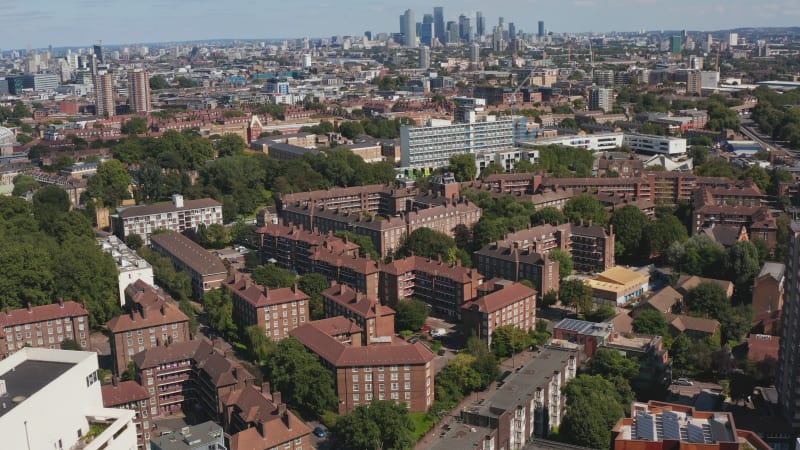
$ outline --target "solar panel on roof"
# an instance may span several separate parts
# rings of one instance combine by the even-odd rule
[[[691,423],[689,423],[687,427],[689,439],[689,442],[694,443],[704,443],[705,441],[704,433],[702,427]]]
[[[637,438],[644,440],[654,441],[655,439],[653,416],[645,411],[638,411],[637,413],[636,422]]]
[[[679,419],[677,414],[671,411],[666,411],[662,414],[663,428],[663,435],[665,439],[671,439],[680,440],[681,436],[680,429]]]

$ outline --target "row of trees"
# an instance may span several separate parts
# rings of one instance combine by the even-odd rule
[[[37,191],[32,205],[18,197],[0,197],[0,265],[3,275],[0,279],[0,308],[20,308],[29,303],[36,305],[50,304],[60,298],[81,302],[85,301],[90,314],[90,322],[93,327],[100,326],[120,312],[116,265],[112,256],[106,253],[97,245],[91,223],[81,211],[70,211],[70,202],[67,194],[64,190],[54,186],[47,186]]]
[[[752,93],[760,101],[753,111],[752,117],[762,131],[775,139],[787,142],[791,148],[800,148],[800,113],[795,106],[800,103],[800,89],[779,93],[766,87],[758,87]]]

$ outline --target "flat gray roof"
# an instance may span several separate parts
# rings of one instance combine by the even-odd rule
[[[6,394],[0,397],[0,418],[26,399],[34,394],[73,367],[74,363],[33,360],[27,359],[10,370],[0,375],[0,380],[4,380],[6,387]]]

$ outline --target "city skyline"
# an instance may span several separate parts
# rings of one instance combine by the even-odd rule
[[[800,5],[788,0],[770,0],[757,3],[741,0],[695,2],[690,0],[675,0],[654,14],[655,0],[574,0],[558,3],[535,0],[505,0],[490,4],[476,0],[443,0],[432,3],[421,0],[410,0],[403,4],[384,1],[350,0],[346,8],[328,0],[302,0],[272,4],[260,3],[253,0],[242,0],[222,6],[210,0],[200,0],[187,4],[174,0],[144,0],[140,2],[85,0],[56,3],[45,1],[0,0],[6,21],[0,35],[0,49],[44,48],[48,46],[87,46],[102,41],[109,44],[125,44],[220,39],[267,39],[311,37],[317,38],[335,35],[362,35],[364,31],[381,32],[399,32],[398,17],[407,9],[414,11],[417,22],[436,6],[444,7],[444,21],[457,20],[459,15],[481,11],[486,19],[487,34],[497,23],[498,17],[505,17],[505,23],[514,22],[518,30],[536,34],[538,21],[543,20],[548,32],[597,32],[675,29],[705,30],[710,31],[741,27],[794,26],[800,23]]]

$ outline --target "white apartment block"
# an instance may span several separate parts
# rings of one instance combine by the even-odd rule
[[[119,209],[117,214],[111,216],[111,228],[113,233],[124,241],[126,237],[132,234],[140,234],[145,244],[149,244],[149,238],[151,233],[156,230],[166,230],[180,232],[190,229],[195,229],[200,225],[223,224],[223,211],[222,204],[212,199],[184,200],[182,195],[174,194],[172,203],[137,206]]]
[[[483,121],[475,121],[468,123],[454,123],[442,120],[430,120],[427,126],[403,126],[400,131],[401,153],[401,166],[410,169],[433,169],[449,166],[451,155],[466,154],[492,153],[514,147],[514,128],[512,119],[502,119],[496,120],[494,116],[486,116]]]
[[[140,279],[152,286],[155,286],[153,271],[152,266],[143,258],[138,255],[115,235],[111,235],[103,238],[98,238],[98,242],[105,252],[111,254],[116,263],[118,274],[118,285],[120,305],[125,306],[125,292],[126,287]]]
[[[636,153],[673,156],[684,155],[687,150],[687,141],[683,138],[669,137],[628,133],[599,133],[595,134],[561,136],[550,138],[544,138],[528,141],[523,141],[518,144],[524,147],[535,147],[551,145],[559,145],[582,148],[593,151],[611,151],[626,144]]]
[[[58,450],[78,449],[87,450],[135,450],[137,446],[136,430],[133,421],[135,413],[131,410],[104,408],[101,391],[101,383],[98,377],[98,362],[96,353],[36,348],[24,348],[0,362],[0,435],[2,439],[2,448],[25,450],[51,449]]]

